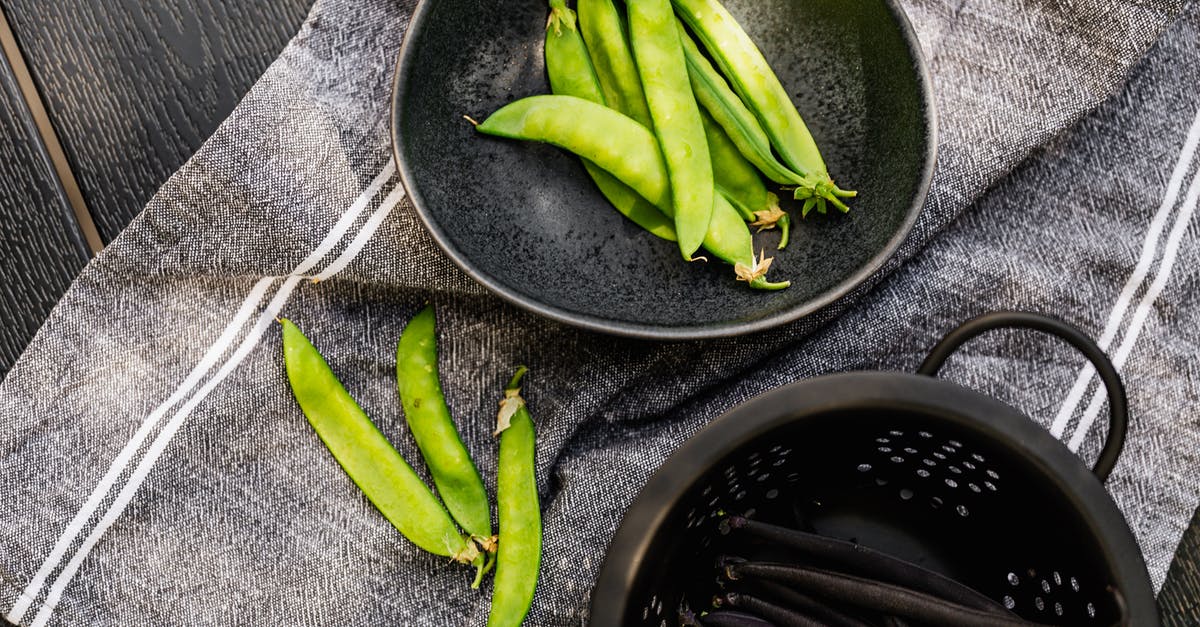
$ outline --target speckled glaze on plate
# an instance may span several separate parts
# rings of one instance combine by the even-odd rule
[[[796,216],[791,245],[776,252],[777,233],[756,235],[756,245],[776,257],[768,278],[793,281],[790,289],[771,293],[749,290],[724,263],[683,263],[676,245],[651,236],[616,212],[595,188],[575,156],[546,145],[479,135],[462,115],[481,120],[505,104],[528,95],[550,93],[542,56],[547,7],[545,0],[510,0],[482,4],[474,0],[423,0],[414,13],[398,60],[392,115],[393,145],[402,181],[421,219],[444,251],[474,279],[507,300],[552,319],[606,333],[662,340],[702,339],[758,332],[802,317],[844,295],[878,269],[903,241],[924,203],[935,161],[935,122],[930,83],[914,33],[895,0],[725,0],[725,4],[759,46],[798,106],[840,187],[860,191],[849,214]]]

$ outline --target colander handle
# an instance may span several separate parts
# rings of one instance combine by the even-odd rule
[[[1000,328],[1016,328],[1038,330],[1055,336],[1067,342],[1083,353],[1092,363],[1106,388],[1110,409],[1109,432],[1101,452],[1093,468],[1093,472],[1102,482],[1106,480],[1114,467],[1123,449],[1128,423],[1128,408],[1125,388],[1115,367],[1104,352],[1092,339],[1078,329],[1059,319],[1045,315],[1025,312],[995,312],[972,319],[951,332],[934,347],[917,372],[924,375],[935,376],[949,356],[967,341],[987,331]]]

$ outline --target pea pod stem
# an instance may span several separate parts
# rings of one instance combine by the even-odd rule
[[[591,62],[586,45],[576,26],[578,22],[575,12],[567,7],[564,0],[551,0],[544,52],[548,77],[553,93],[578,97],[600,104],[606,104],[606,97]],[[665,217],[657,208],[596,164],[583,159],[585,169],[606,199],[623,215],[649,232],[668,241],[677,241],[673,222]]]
[[[690,260],[704,242],[713,213],[714,182],[709,153],[697,105],[690,84],[670,0],[638,0],[627,3],[628,19],[632,49],[653,123],[653,133],[657,137],[668,173],[674,210],[673,214],[679,247],[684,258]]]
[[[449,514],[411,467],[376,427],[338,380],[323,357],[293,322],[281,318],[285,364],[290,387],[308,422],[350,478],[393,526],[417,546],[431,553],[470,563],[478,556],[473,543],[457,529]]]
[[[535,451],[536,437],[532,419],[522,400],[508,419],[508,425],[501,431],[497,475],[497,504],[500,536],[495,568],[494,590],[487,625],[491,627],[518,627],[528,613],[536,587],[541,557],[541,514],[535,474]],[[519,398],[520,383],[527,370],[523,365],[517,370],[506,389],[501,412],[513,405],[510,399]]]

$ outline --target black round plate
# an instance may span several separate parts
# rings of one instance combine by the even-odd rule
[[[756,235],[756,245],[776,258],[768,278],[793,281],[790,289],[771,293],[749,290],[723,263],[684,263],[675,244],[653,237],[617,213],[597,191],[576,158],[551,146],[493,138],[476,133],[463,115],[480,120],[507,103],[529,95],[549,93],[543,58],[546,0],[506,0],[495,4],[466,0],[424,0],[415,11],[399,57],[394,94],[392,128],[393,144],[403,183],[423,222],[449,257],[480,283],[513,303],[559,321],[614,334],[657,339],[700,339],[754,332],[800,318],[842,296],[877,270],[901,243],[923,205],[935,162],[935,120],[929,80],[913,30],[894,0],[726,0],[726,5],[760,47],[804,116],[839,186],[860,191],[849,214],[812,215],[796,222],[790,247],[776,252],[777,234]]]

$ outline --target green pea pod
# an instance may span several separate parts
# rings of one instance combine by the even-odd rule
[[[680,22],[680,36],[684,49],[693,90],[704,111],[711,115],[744,157],[769,179],[779,184],[795,186],[794,197],[806,200],[803,211],[804,216],[819,203],[819,209],[823,214],[827,200],[845,212],[849,208],[834,194],[828,199],[817,195],[817,184],[809,178],[796,173],[779,162],[772,151],[770,140],[753,114],[733,91],[725,80],[702,53]],[[782,228],[787,229],[791,219],[780,218]],[[786,246],[788,235],[786,231],[781,242],[781,248]]]
[[[430,305],[414,316],[403,330],[397,349],[396,364],[397,386],[406,421],[429,470],[441,500],[462,529],[474,537],[487,540],[492,534],[488,496],[476,467],[461,440],[445,401],[439,378],[437,345],[434,310]]]
[[[702,118],[709,145],[717,191],[727,199],[746,221],[762,230],[780,226],[782,235],[778,249],[786,248],[790,233],[790,221],[787,214],[779,207],[778,197],[767,189],[754,166],[746,160],[724,131],[707,113],[702,110]]]
[[[535,95],[517,100],[497,110],[475,128],[482,133],[506,138],[536,141],[552,144],[586,159],[607,171],[671,217],[673,213],[667,170],[655,136],[645,127],[628,117],[605,106],[578,97],[559,95]]]
[[[778,162],[772,152],[770,140],[753,114],[733,91],[725,80],[703,54],[680,23],[678,27],[693,90],[700,104],[726,132],[746,159],[752,163],[769,179],[781,185],[803,185],[807,183],[806,179]]]
[[[497,426],[500,438],[497,475],[497,503],[499,527],[499,539],[492,601],[487,627],[519,627],[526,616],[531,605],[540,567],[542,543],[541,514],[535,474],[535,452],[536,436],[533,422],[519,394],[519,384],[527,369],[520,367],[507,387]]]
[[[546,31],[545,54],[547,71],[553,93],[578,97],[605,105],[605,97],[596,74],[592,67],[587,48],[576,27],[576,14],[566,7],[565,0],[550,0],[551,9]],[[650,203],[601,168],[584,159],[584,167],[602,193],[619,212],[654,235],[673,242],[677,239],[672,221],[668,219]]]
[[[611,0],[578,0],[579,26],[608,105],[616,110],[629,116],[648,128],[652,129],[653,125],[633,56],[629,46],[627,32],[620,13]]]
[[[285,364],[292,391],[310,424],[349,476],[392,525],[417,546],[432,553],[465,561],[476,561],[478,552],[470,541],[460,533],[446,511],[409,465],[380,432],[339,382],[320,353],[290,320],[282,320]]]
[[[675,228],[681,253],[689,261],[703,243],[713,211],[713,177],[708,148],[699,114],[699,109],[692,92],[670,0],[638,0],[627,3],[631,44],[657,138],[667,167],[674,208]]]
[[[524,98],[502,107],[475,128],[480,132],[495,136],[548,143],[567,150],[587,159],[606,170],[669,216],[674,215],[666,166],[654,135],[634,120],[602,105],[571,96],[541,95]],[[738,267],[763,268],[762,261],[755,263],[752,239],[742,218],[732,206],[714,193],[713,216],[703,242],[704,247],[717,258]],[[761,275],[749,280],[751,287],[758,289],[780,289],[789,283],[769,283]],[[751,275],[739,272],[739,277]]]
[[[733,89],[755,115],[785,164],[794,171],[815,181],[813,193],[803,198],[811,197],[831,201],[840,197],[851,197],[856,193],[838,188],[832,181],[815,141],[779,80],[757,47],[729,12],[716,0],[672,0],[679,16],[692,30],[729,81]]]

